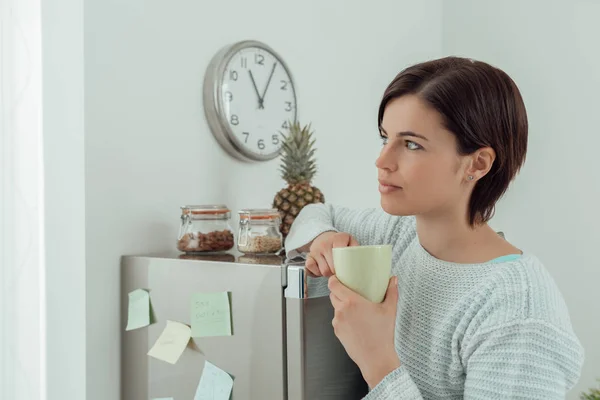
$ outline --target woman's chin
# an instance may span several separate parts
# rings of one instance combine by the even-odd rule
[[[414,215],[412,208],[408,207],[404,204],[398,199],[394,199],[393,196],[386,195],[382,195],[380,203],[383,210],[387,213],[391,215],[402,216]]]

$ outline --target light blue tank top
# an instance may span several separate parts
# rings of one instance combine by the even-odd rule
[[[498,263],[512,261],[517,259],[521,257],[521,254],[510,254],[508,255],[502,256],[494,259],[489,262],[495,263]]]

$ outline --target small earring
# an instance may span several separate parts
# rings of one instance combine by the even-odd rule
[[[469,181],[473,180],[475,178],[471,175],[469,175],[468,178]]]

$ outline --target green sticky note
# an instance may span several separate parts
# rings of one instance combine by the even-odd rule
[[[128,321],[126,329],[128,331],[144,327],[149,325],[151,320],[150,301],[149,293],[143,289],[137,289],[128,294],[129,299],[128,314]]]
[[[231,316],[228,292],[212,292],[210,293],[197,293],[193,294],[191,304],[191,323],[192,337],[223,336],[231,336]]]
[[[227,373],[206,360],[202,373],[195,395],[194,400],[229,400],[231,395],[233,384],[233,378]]]

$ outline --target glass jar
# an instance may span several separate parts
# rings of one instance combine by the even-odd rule
[[[181,207],[181,223],[178,237],[177,250],[187,253],[217,253],[229,250],[234,247],[234,236],[232,227],[230,222],[231,216],[230,210],[224,205],[189,205]]]
[[[283,237],[280,231],[281,218],[277,209],[246,209],[239,211],[240,222],[239,220],[239,230],[237,247],[239,251],[245,254],[255,254],[262,255],[279,253],[283,246]]]

